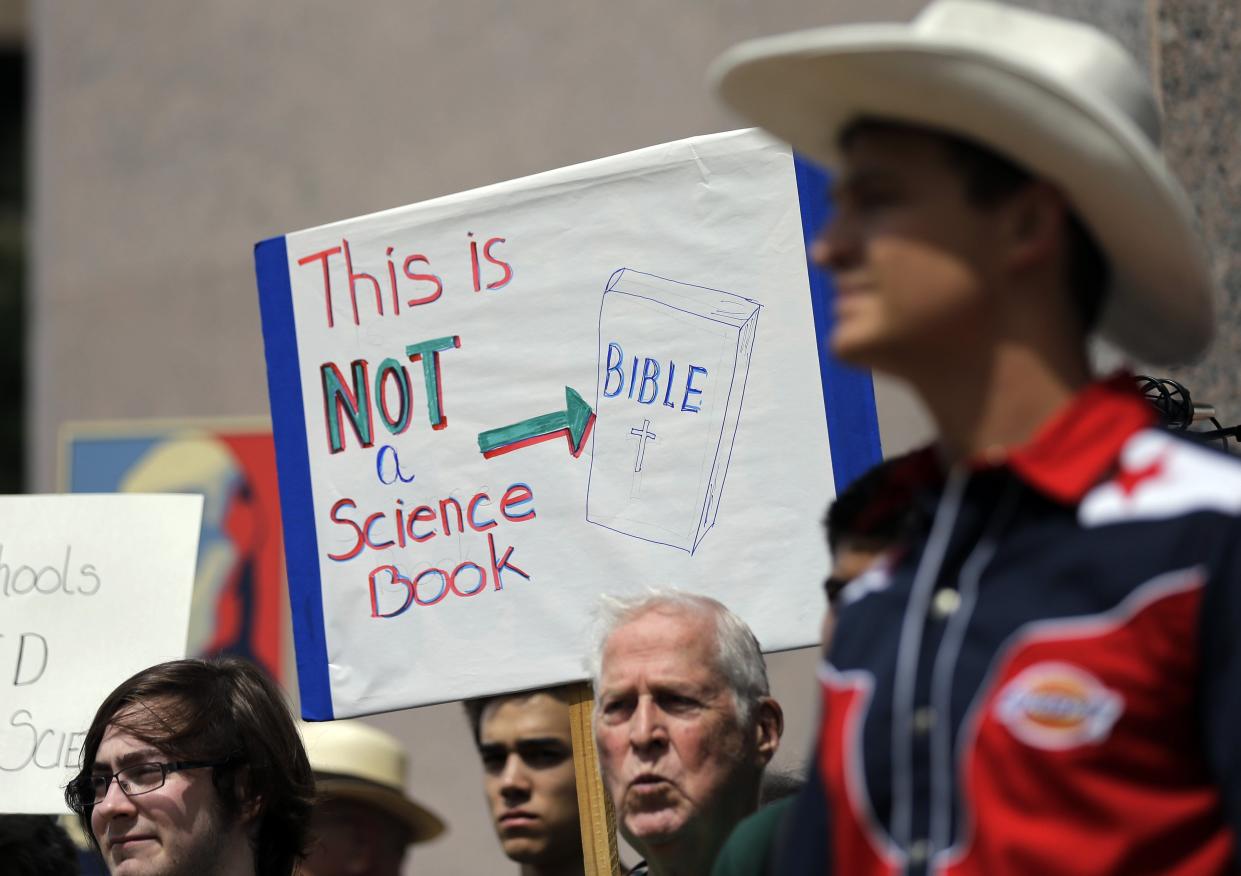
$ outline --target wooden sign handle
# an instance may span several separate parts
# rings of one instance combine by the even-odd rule
[[[619,876],[620,870],[615,817],[611,799],[604,789],[599,769],[592,722],[593,704],[593,692],[590,683],[581,683],[573,686],[570,692],[570,720],[580,823],[586,876]]]

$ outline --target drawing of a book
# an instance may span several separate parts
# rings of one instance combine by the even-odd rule
[[[613,273],[604,292],[599,321],[596,414],[587,502],[587,520],[630,536],[682,549],[692,554],[716,520],[738,424],[760,308],[757,302],[731,293],[683,283],[624,268]]]

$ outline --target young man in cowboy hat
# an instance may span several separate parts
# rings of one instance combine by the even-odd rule
[[[311,820],[311,841],[299,874],[303,876],[398,876],[407,847],[439,836],[444,830],[443,820],[410,798],[406,792],[407,762],[405,750],[397,739],[378,729],[358,721],[340,720],[320,723],[301,723],[300,729],[315,779],[316,798]]]
[[[936,420],[940,440],[910,466],[928,473],[920,494],[929,521],[882,577],[846,595],[828,662],[821,669],[823,718],[811,789],[801,799],[776,873],[1235,873],[1241,810],[1241,647],[1241,465],[1157,429],[1126,378],[1097,383],[1090,375],[1085,339],[1094,326],[1124,350],[1148,362],[1181,362],[1202,352],[1211,331],[1211,275],[1185,199],[1159,152],[1157,106],[1139,69],[1113,40],[1084,25],[980,0],[939,0],[910,24],[835,28],[756,41],[733,49],[715,68],[719,90],[734,108],[835,170],[835,214],[811,249],[812,261],[831,272],[837,289],[829,345],[837,357],[890,373],[912,384]]]

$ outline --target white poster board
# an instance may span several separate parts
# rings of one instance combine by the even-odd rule
[[[656,584],[708,593],[742,615],[769,651],[815,643],[824,605],[819,584],[828,569],[821,520],[834,486],[822,365],[817,343],[794,158],[786,147],[750,130],[668,144],[264,241],[256,251],[303,709],[306,718],[344,717],[582,679],[599,594],[636,594]],[[855,404],[874,422],[873,396],[858,393]]]
[[[144,667],[184,656],[203,499],[193,495],[77,495],[0,496],[0,813],[54,813],[67,811],[62,789],[77,771],[85,732],[102,700],[121,682]]]

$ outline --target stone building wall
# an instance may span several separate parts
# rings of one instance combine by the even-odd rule
[[[1147,70],[1164,114],[1163,144],[1171,166],[1186,189],[1198,215],[1213,265],[1218,286],[1216,339],[1206,354],[1194,364],[1169,369],[1133,363],[1140,373],[1177,380],[1189,390],[1194,400],[1214,405],[1224,426],[1241,424],[1241,88],[1241,5],[1213,0],[1005,0],[1019,5],[1086,21],[1114,35]]]

